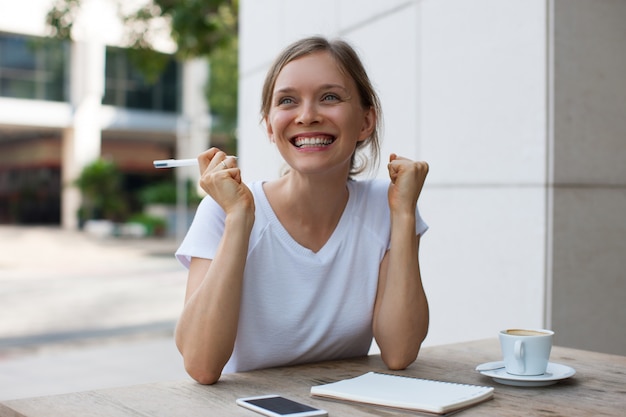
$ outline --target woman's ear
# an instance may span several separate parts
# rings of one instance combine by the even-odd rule
[[[364,119],[361,130],[359,136],[359,141],[363,141],[369,137],[370,137],[374,130],[376,125],[376,113],[373,107],[371,107],[365,111],[364,115]]]

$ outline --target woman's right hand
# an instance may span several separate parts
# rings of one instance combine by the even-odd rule
[[[236,158],[227,156],[225,152],[213,147],[197,156],[201,175],[199,183],[202,189],[206,192],[220,205],[227,215],[242,210],[248,214],[254,214],[254,200],[251,192],[247,186],[241,181],[241,173]]]

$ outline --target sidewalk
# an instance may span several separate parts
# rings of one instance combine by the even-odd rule
[[[51,227],[26,227],[0,226],[0,400],[59,394],[67,392],[186,378],[181,359],[174,345],[172,333],[183,302],[187,271],[172,257],[177,243],[167,239],[94,238],[81,232],[67,231]]]

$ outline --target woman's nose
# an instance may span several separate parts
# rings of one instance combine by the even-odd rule
[[[318,109],[315,103],[304,102],[300,107],[296,120],[297,124],[304,124],[306,125],[318,122],[321,120],[320,114]]]

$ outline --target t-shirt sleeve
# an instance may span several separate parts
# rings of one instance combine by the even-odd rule
[[[223,210],[210,196],[206,196],[201,202],[196,212],[192,223],[184,239],[175,254],[176,257],[181,264],[187,268],[189,267],[192,257],[196,257],[208,259],[213,259],[216,253],[224,230],[225,214]]]
[[[423,236],[426,231],[427,231],[429,227],[428,225],[423,219],[420,214],[419,210],[420,209],[416,207],[416,235],[418,235]]]
[[[381,214],[384,213],[385,219],[389,219],[390,211],[388,204],[388,198],[387,198],[390,181],[386,179],[379,179],[371,182],[370,185],[371,188],[369,198],[374,200],[380,202],[379,210]],[[416,235],[422,236],[427,231],[429,227],[428,225],[421,216],[418,207],[416,207],[415,215],[416,217],[416,230],[415,228]],[[368,208],[372,208],[372,204],[368,204]]]

